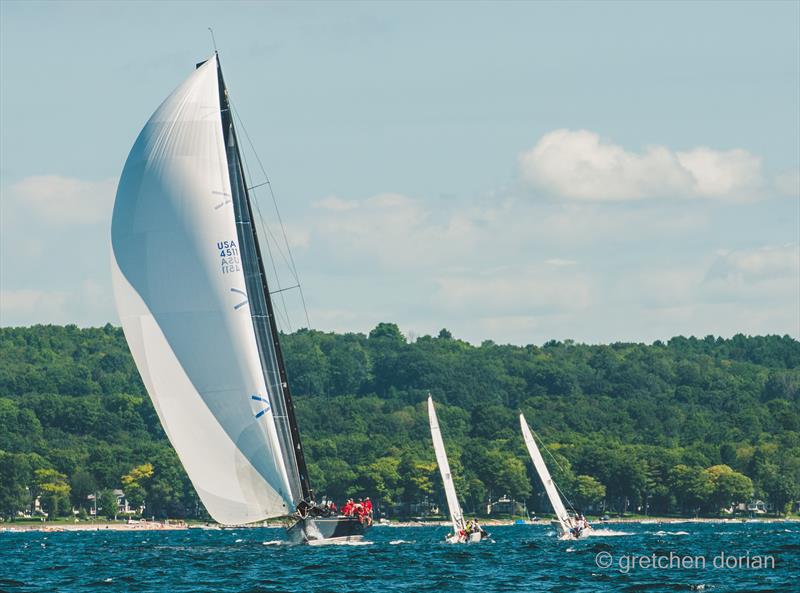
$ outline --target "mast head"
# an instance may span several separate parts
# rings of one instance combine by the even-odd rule
[[[212,40],[212,44],[214,49],[214,54],[217,55],[218,53],[216,44],[214,34],[212,27],[208,27]]]

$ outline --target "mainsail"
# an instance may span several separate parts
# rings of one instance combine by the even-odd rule
[[[209,514],[221,524],[242,524],[293,513],[299,500],[311,497],[267,287],[225,87],[216,54],[202,64],[160,105],[141,131],[127,159],[119,183],[112,220],[112,274],[116,304],[129,347],[164,428]]]
[[[573,526],[573,521],[566,509],[562,501],[555,484],[540,452],[536,444],[532,434],[523,414],[520,414],[520,423],[525,443],[536,470],[544,486],[546,492],[563,533],[568,533]]]
[[[435,454],[442,478],[451,520],[453,526],[453,530],[454,535],[465,529],[465,524],[462,511],[457,496],[449,465],[449,464],[432,398],[428,396],[428,410],[431,434],[434,446]]]

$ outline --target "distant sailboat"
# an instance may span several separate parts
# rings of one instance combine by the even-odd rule
[[[357,518],[323,517],[315,503],[293,406],[248,189],[227,92],[216,53],[198,67],[157,109],[140,133],[128,157],[118,187],[112,221],[112,275],[117,308],[132,355],[163,426],[204,505],[215,521],[227,525],[245,524],[277,517],[292,517],[291,538],[297,541],[361,538],[365,528]]]
[[[535,468],[544,486],[547,495],[556,516],[557,522],[561,532],[561,536],[577,537],[589,528],[582,524],[576,515],[568,512],[541,454],[523,414],[520,414],[520,424],[526,446]]]
[[[472,543],[479,542],[486,535],[484,530],[471,530],[468,534],[468,526],[464,519],[462,510],[459,503],[440,429],[432,397],[428,396],[428,411],[431,434],[438,466],[441,474],[453,531],[447,538],[448,543]]]

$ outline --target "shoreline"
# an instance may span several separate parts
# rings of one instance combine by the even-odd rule
[[[281,528],[282,524],[259,524],[228,527],[213,523],[205,524],[198,523],[141,521],[130,523],[106,522],[82,523],[51,523],[14,525],[14,523],[0,523],[0,532],[51,532],[118,531],[175,531],[195,529],[208,530],[224,530],[266,528]],[[775,523],[800,522],[799,518],[700,518],[655,517],[651,518],[620,518],[591,522],[595,527],[605,525],[642,524],[650,525],[692,523]],[[440,521],[401,521],[386,523],[375,523],[374,527],[386,528],[403,527],[443,527],[451,525],[448,520]],[[517,524],[515,519],[495,520],[487,519],[480,522],[485,526],[508,526]],[[526,521],[526,525],[550,526],[550,518],[542,518],[537,522]]]

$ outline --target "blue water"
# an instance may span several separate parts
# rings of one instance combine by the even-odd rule
[[[449,545],[442,543],[446,527],[404,528],[376,527],[368,532],[369,544],[316,547],[280,545],[281,529],[254,529],[118,532],[0,532],[0,591],[15,592],[246,592],[331,593],[404,591],[408,592],[535,591],[581,592],[674,591],[800,591],[800,523],[680,524],[611,525],[607,530],[626,534],[591,537],[580,541],[559,541],[547,525],[519,525],[489,528],[495,542],[472,545]],[[656,558],[668,561],[690,556],[697,565],[685,568],[654,568],[640,565]],[[751,568],[717,567],[711,565],[721,553],[750,559]],[[757,555],[764,557],[765,568],[753,567]],[[597,559],[613,563],[610,568],[597,567]],[[697,556],[706,558],[706,568],[700,568]],[[768,565],[772,556],[775,568]]]

